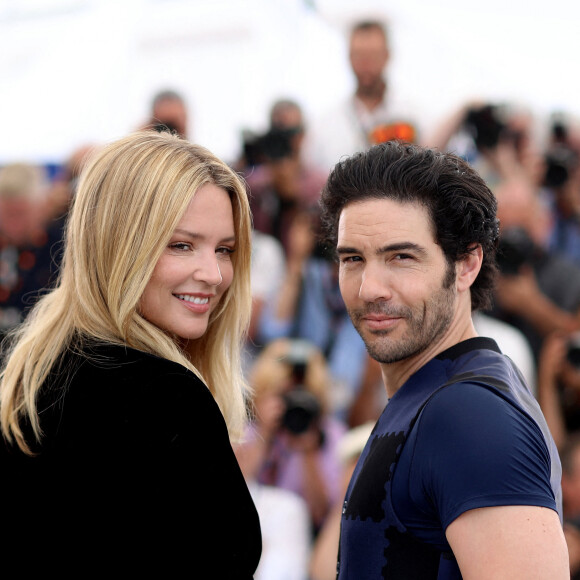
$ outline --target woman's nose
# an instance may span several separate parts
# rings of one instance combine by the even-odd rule
[[[223,279],[217,258],[214,253],[211,257],[207,257],[199,264],[194,273],[195,278],[204,282],[211,286],[218,286],[222,283]]]

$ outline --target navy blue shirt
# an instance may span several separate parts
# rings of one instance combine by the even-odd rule
[[[385,408],[361,456],[347,492],[341,527],[339,578],[363,580],[368,578],[452,580],[462,578],[445,536],[446,527],[466,510],[484,507],[507,505],[535,505],[561,511],[560,482],[561,470],[556,449],[538,405],[516,368],[491,339],[474,338],[453,347],[427,363],[402,386]]]

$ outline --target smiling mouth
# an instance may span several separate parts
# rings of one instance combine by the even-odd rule
[[[206,304],[210,301],[208,297],[200,298],[202,297],[197,297],[186,295],[177,294],[175,295],[178,299],[195,304],[202,305]]]

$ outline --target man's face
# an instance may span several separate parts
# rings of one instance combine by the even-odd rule
[[[435,241],[431,222],[426,208],[422,205],[383,199],[351,203],[344,208],[340,217],[338,229],[339,277],[342,296],[355,327],[363,339],[370,355],[381,363],[393,363],[415,356],[438,344],[452,323],[457,307],[455,284],[455,269],[449,266],[441,248]]]
[[[153,112],[153,120],[156,122],[164,123],[176,129],[181,137],[187,138],[187,131],[188,127],[187,112],[185,105],[180,101],[176,99],[164,99],[156,103]]]
[[[350,41],[350,59],[351,67],[359,85],[362,88],[371,88],[382,81],[383,72],[388,60],[388,51],[385,38],[382,32],[378,29],[371,29],[354,32]]]

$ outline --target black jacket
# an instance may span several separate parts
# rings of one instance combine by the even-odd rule
[[[261,554],[261,536],[257,513],[229,442],[225,422],[211,393],[192,372],[173,362],[131,349],[111,345],[92,347],[88,357],[68,352],[42,389],[38,403],[44,437],[33,459],[0,442],[0,464],[3,523],[13,527],[3,535],[3,562],[23,550],[31,556],[21,564],[27,569],[35,561],[46,572],[66,573],[70,569],[80,578],[94,571],[106,572],[109,577],[163,577],[243,579],[252,578]]]

